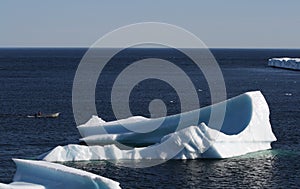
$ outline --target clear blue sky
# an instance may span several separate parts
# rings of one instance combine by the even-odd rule
[[[53,46],[59,47],[68,46],[76,47],[81,46],[90,46],[100,37],[106,33],[124,25],[147,21],[164,22],[176,25],[185,28],[196,35],[205,42],[208,47],[247,48],[300,48],[300,0],[208,0],[204,1],[200,0],[150,0],[146,1],[138,0],[109,0],[105,1],[95,0],[51,0],[47,1],[37,0],[0,0],[0,47]]]

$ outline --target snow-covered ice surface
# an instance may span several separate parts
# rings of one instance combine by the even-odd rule
[[[68,167],[60,164],[52,163],[44,161],[40,161],[17,159],[13,159],[17,166],[17,170],[14,177],[14,182],[7,184],[0,184],[0,189],[57,189],[61,188],[83,189],[83,188],[88,189],[116,189],[120,188],[119,183],[104,177],[99,176],[91,173],[73,168]]]
[[[271,148],[271,142],[276,141],[269,120],[269,108],[261,92],[256,91],[254,92],[249,92],[223,102],[213,105],[216,109],[226,107],[226,114],[220,131],[213,125],[209,125],[209,119],[212,106],[210,106],[189,112],[184,113],[163,118],[151,119],[140,117],[133,117],[122,120],[110,122],[105,122],[101,119],[94,116],[92,119],[85,124],[78,127],[84,141],[95,145],[90,146],[76,145],[72,144],[65,146],[59,146],[47,153],[40,156],[40,159],[48,161],[71,161],[94,160],[114,160],[127,159],[131,160],[150,159],[169,159],[168,153],[173,149],[182,149],[171,158],[176,159],[215,158],[225,158],[242,155],[250,152],[254,152]],[[140,133],[131,131],[129,128],[146,127],[154,127],[156,123],[163,123],[160,127],[153,131],[148,133]],[[179,116],[186,118],[182,127],[176,131]],[[131,149],[121,149],[118,143],[129,145],[135,147]],[[199,115],[200,112],[200,119],[196,122],[192,120],[188,123],[189,118],[194,118],[194,115]],[[126,124],[126,129],[121,125]],[[95,123],[99,120],[98,124]]]
[[[270,60],[269,58],[268,65],[271,66],[275,67],[286,68],[296,70],[300,70],[300,58],[271,58]]]

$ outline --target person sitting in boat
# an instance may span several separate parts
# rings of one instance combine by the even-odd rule
[[[40,116],[43,114],[39,111],[37,115]]]

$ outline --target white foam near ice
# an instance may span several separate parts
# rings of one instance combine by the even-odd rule
[[[0,189],[52,189],[65,188],[80,189],[84,188],[89,189],[116,189],[120,188],[119,183],[104,177],[99,176],[85,171],[65,166],[60,164],[43,161],[39,161],[18,159],[13,159],[17,166],[17,170],[14,177],[14,182],[7,184],[0,184]]]
[[[78,127],[84,141],[93,146],[87,146],[71,144],[66,146],[59,146],[55,148],[48,153],[42,155],[40,158],[47,161],[71,161],[94,160],[114,160],[127,159],[131,160],[144,159],[169,159],[168,152],[173,149],[182,149],[171,158],[176,159],[215,158],[227,158],[246,154],[250,152],[254,152],[271,148],[271,142],[276,141],[269,120],[269,107],[260,91],[246,93],[220,103],[197,110],[167,117],[161,118],[151,119],[140,117],[134,117],[120,121],[108,122],[102,120],[98,124],[89,125],[88,123]],[[210,112],[212,107],[221,109],[226,107],[225,117],[222,121],[222,127],[220,130],[213,125],[209,125]],[[134,128],[138,127],[151,127],[156,123],[163,123],[160,127],[154,131],[149,133],[140,133],[134,132]],[[177,128],[178,118],[183,116],[185,121],[180,129]],[[121,143],[134,147],[131,149],[123,149],[115,144]],[[196,121],[192,119],[196,115],[200,115],[200,119]],[[122,127],[122,124],[127,124],[126,128]],[[161,145],[168,141],[167,145]],[[96,116],[91,119],[96,119]]]
[[[272,58],[268,60],[268,65],[271,66],[275,67],[286,68],[296,70],[300,70],[300,58],[290,58],[284,57],[286,58]]]

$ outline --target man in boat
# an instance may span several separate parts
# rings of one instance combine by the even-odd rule
[[[39,112],[34,114],[35,117],[40,117],[42,114],[40,111]]]

